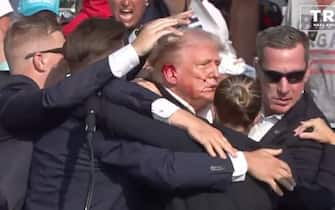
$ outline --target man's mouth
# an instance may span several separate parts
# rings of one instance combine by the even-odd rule
[[[212,85],[207,87],[206,87],[202,90],[205,92],[215,92],[217,86],[216,85]]]
[[[284,106],[288,105],[291,100],[291,98],[274,98],[273,100],[275,104],[282,106]]]

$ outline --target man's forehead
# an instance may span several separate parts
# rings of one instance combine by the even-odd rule
[[[297,45],[296,47],[290,48],[278,48],[268,47],[264,48],[263,53],[263,63],[281,63],[285,64],[286,62],[299,63],[305,63],[305,53],[304,49],[302,45]]]
[[[271,53],[282,54],[291,53],[298,54],[296,53],[304,55],[303,54],[305,53],[305,49],[303,45],[301,43],[297,43],[296,45],[289,47],[290,46],[284,47],[276,47],[268,46],[264,47],[263,52],[264,55],[271,54]]]

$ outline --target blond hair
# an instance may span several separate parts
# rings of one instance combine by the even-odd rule
[[[223,51],[224,47],[221,43],[218,37],[215,35],[200,29],[194,28],[187,28],[182,30],[184,34],[181,36],[171,35],[166,35],[159,39],[157,43],[152,50],[149,56],[148,61],[152,69],[152,73],[150,75],[151,79],[157,82],[161,82],[162,78],[161,71],[165,64],[170,64],[174,65],[181,61],[181,50],[186,47],[191,46],[200,42],[205,41],[203,40],[214,42],[217,46],[219,51]]]
[[[253,122],[260,110],[261,106],[261,92],[259,84],[257,81],[251,78],[244,75],[231,75],[221,81],[218,86],[215,93],[214,102],[216,109],[220,122],[224,125],[230,125],[227,127],[242,127],[247,130]]]

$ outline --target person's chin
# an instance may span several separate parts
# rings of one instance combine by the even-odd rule
[[[209,102],[213,102],[214,98],[214,93],[208,92],[209,93],[205,94],[203,98],[207,101]]]
[[[133,28],[136,24],[134,18],[134,17],[129,15],[129,16],[124,17],[122,16],[119,17],[121,22],[125,25],[126,28]]]
[[[290,105],[292,104],[274,104],[272,105],[272,109],[275,115],[276,114],[284,114],[288,112],[292,106]]]
[[[127,22],[123,22],[123,23],[127,29],[134,29],[136,27],[136,23],[135,25],[133,21],[129,21]]]

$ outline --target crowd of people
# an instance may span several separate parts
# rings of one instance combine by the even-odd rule
[[[230,15],[229,25],[218,8],[208,0],[163,1],[149,0],[108,0],[110,8],[106,10],[106,2],[102,2],[104,14],[78,18],[66,28],[62,27],[57,18],[59,1],[41,1],[44,6],[38,5],[38,1],[20,0],[18,12],[22,14],[14,20],[9,16],[13,9],[7,0],[6,9],[0,11],[0,37],[3,41],[3,55],[0,59],[7,66],[0,82],[0,210],[70,210],[74,209],[115,210],[198,210],[296,210],[333,210],[335,206],[335,133],[331,126],[333,111],[322,105],[325,101],[318,101],[321,85],[313,86],[313,81],[328,76],[322,85],[328,87],[327,92],[320,92],[333,104],[334,95],[331,91],[331,70],[315,72],[315,59],[314,44],[307,32],[294,23],[293,2],[289,1],[288,14],[283,24],[265,29],[256,34],[255,14]],[[235,11],[245,7],[257,8],[256,1],[233,0],[230,10]],[[255,22],[242,30],[238,19]],[[249,30],[248,39],[238,40],[243,30]],[[237,45],[237,52],[232,48]]]

